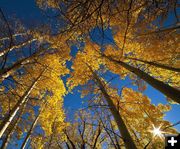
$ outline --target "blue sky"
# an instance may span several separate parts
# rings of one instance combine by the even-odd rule
[[[4,12],[6,16],[10,16],[10,17],[14,16],[20,19],[23,24],[28,27],[34,26],[37,22],[39,24],[43,23],[47,23],[52,20],[46,20],[45,14],[35,5],[35,1],[33,0],[0,0],[0,7]],[[82,99],[80,98],[80,94],[77,90],[81,88],[77,88],[74,90],[74,94],[69,94],[65,97],[64,104],[65,109],[69,111],[68,114],[69,117],[73,119],[73,115],[74,111],[80,108],[83,108],[84,106],[82,103],[82,101],[87,99]],[[153,103],[157,105],[159,103],[167,103],[167,102],[163,94],[148,85],[148,86],[147,90],[143,93],[145,94],[151,99]],[[180,109],[178,105],[172,105],[172,109],[171,111],[166,113],[165,119],[168,120],[173,123],[178,122],[180,119],[179,117]],[[173,17],[171,15],[165,25],[169,25],[173,21]],[[123,81],[118,82],[122,85],[125,84],[129,81],[128,78],[124,81]],[[180,125],[175,127],[180,131]],[[97,41],[99,40],[95,39],[92,41],[99,42]],[[110,32],[107,34],[111,34]],[[95,34],[97,33],[96,31]]]

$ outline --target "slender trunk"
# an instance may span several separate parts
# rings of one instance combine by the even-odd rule
[[[32,56],[30,56],[30,57],[26,58],[24,58],[14,63],[13,65],[1,70],[0,71],[0,78],[2,78],[2,80],[3,80],[8,77],[9,77],[9,74],[10,76],[12,72],[13,72],[24,65],[26,61],[27,63],[30,58],[31,57],[32,58]]]
[[[17,33],[11,36],[14,38],[15,38],[19,36],[23,36],[28,34],[26,33]],[[0,39],[0,41],[10,40],[9,39],[11,38],[9,37],[4,37]]]
[[[133,134],[136,140],[135,139],[136,143],[140,144],[137,146],[141,146],[142,149],[143,147],[143,141],[140,140],[137,135],[135,131],[136,130],[133,130],[132,126],[131,128],[131,123],[130,125],[125,117],[124,120],[125,120],[127,125],[129,129]]]
[[[40,115],[42,111],[46,105],[47,101],[45,101],[43,108],[41,106],[41,108],[38,115],[36,117],[33,123],[32,123],[30,128],[21,146],[21,149],[25,149],[26,146],[30,137],[31,137],[32,132],[34,129],[36,125]]]
[[[169,31],[178,30],[180,27],[178,24],[177,26],[169,27],[171,28],[166,28],[158,30],[145,33],[143,33],[136,36],[139,37],[153,34],[165,32]]]
[[[22,67],[22,66],[30,61],[39,54],[43,51],[44,51],[44,49],[40,49],[39,51],[26,58],[24,58],[16,62],[11,66],[10,66],[7,68],[0,70],[0,78],[6,79],[4,78],[6,78],[10,75],[12,75],[10,74],[19,68]]]
[[[21,148],[21,149],[25,149],[26,146],[31,135],[33,130],[36,125],[39,118],[40,113],[39,115],[38,113],[38,115],[35,119],[30,128],[30,129],[27,134],[25,140],[24,140],[22,145]]]
[[[28,44],[33,43],[31,42],[38,40],[36,39],[32,39],[30,40],[29,40],[25,42],[21,43],[17,45],[12,46],[9,48],[3,49],[0,53],[0,57],[3,56],[14,49],[17,49],[27,45]]]
[[[26,101],[23,105],[22,109],[19,114],[19,115],[12,125],[5,138],[3,141],[2,146],[1,144],[1,149],[6,149],[9,142],[13,133],[17,126],[20,120],[21,116],[23,113],[24,112],[27,100]]]
[[[7,147],[11,137],[13,133],[14,128],[14,124],[15,126],[17,122],[19,118],[19,116],[13,124],[12,122],[12,125],[10,129],[7,134],[3,140],[3,142],[1,146],[1,149],[6,149]]]
[[[25,102],[31,92],[39,79],[40,79],[42,75],[45,70],[44,69],[41,73],[31,85],[20,99],[13,108],[10,112],[9,114],[4,120],[1,124],[0,127],[0,139],[4,133],[9,126],[12,121],[17,113],[21,107]]]
[[[146,64],[147,64],[160,68],[172,71],[179,72],[180,72],[180,68],[176,68],[169,66],[154,62],[151,62],[143,60],[140,59],[127,57],[127,59],[129,59],[137,61],[142,62]]]
[[[132,66],[124,62],[116,60],[108,56],[102,55],[104,56],[115,63],[125,68],[131,72],[135,74],[142,79],[148,83],[153,87],[161,92],[174,101],[180,104],[180,92],[179,90],[172,87],[152,77],[148,74],[139,69]]]
[[[136,149],[136,147],[125,124],[119,112],[114,104],[111,99],[109,95],[104,87],[103,83],[102,82],[99,78],[97,74],[89,67],[91,70],[93,74],[95,80],[101,91],[109,106],[111,112],[115,120],[119,130],[121,134],[126,148],[129,149]]]

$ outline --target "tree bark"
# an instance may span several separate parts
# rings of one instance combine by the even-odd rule
[[[43,51],[44,51],[44,49],[40,49],[39,51],[35,53],[28,57],[22,59],[14,63],[13,65],[1,70],[0,71],[0,79],[3,78],[4,79],[8,77],[10,75],[11,75],[12,72],[21,67],[30,61],[39,54]]]
[[[19,36],[23,36],[29,34],[25,32],[23,33],[17,33],[12,35],[13,38],[15,38]],[[9,39],[11,38],[9,37],[4,37],[0,39],[0,41],[10,40]]]
[[[132,66],[124,62],[116,60],[110,57],[103,54],[103,56],[107,58],[111,61],[112,61],[117,64],[125,68],[131,72],[135,74],[142,79],[148,83],[153,87],[161,92],[165,95],[170,98],[174,101],[180,104],[180,92],[179,90],[172,87],[152,77],[148,74],[139,69]]]
[[[142,62],[146,64],[147,64],[160,68],[172,71],[179,72],[180,72],[180,68],[176,68],[169,66],[154,62],[151,62],[143,60],[140,59],[127,57],[127,59],[129,59],[137,61]]]
[[[99,87],[101,91],[109,106],[111,112],[115,120],[119,130],[122,136],[122,138],[124,142],[126,148],[129,149],[137,149],[134,143],[132,138],[131,137],[129,132],[120,114],[116,107],[112,101],[109,95],[104,87],[103,83],[102,82],[96,73],[89,67],[91,70],[93,74],[94,78],[94,79]]]
[[[169,28],[160,29],[153,31],[145,33],[144,33],[137,35],[137,37],[146,36],[147,35],[156,34],[160,33],[165,32],[176,30],[178,30],[180,27],[180,25],[176,25],[178,26],[169,27]]]
[[[40,113],[39,115],[38,113],[38,115],[35,119],[30,128],[30,129],[27,134],[25,140],[24,140],[22,145],[21,148],[21,149],[25,149],[26,146],[31,135],[33,130],[36,125],[39,118]]]
[[[31,39],[29,40],[24,42],[17,45],[12,46],[9,48],[7,48],[1,51],[0,53],[0,57],[3,56],[9,52],[10,52],[14,49],[17,49],[27,45],[28,44],[33,43],[31,42],[38,40],[36,39]]]
[[[17,126],[20,120],[21,116],[23,113],[25,109],[26,103],[26,101],[23,105],[22,109],[19,114],[19,115],[12,125],[5,138],[3,141],[2,146],[1,144],[1,149],[6,149],[9,142],[13,133]]]
[[[29,130],[21,146],[21,149],[25,149],[26,146],[30,137],[31,137],[32,132],[36,125],[40,115],[42,111],[46,105],[47,101],[44,103],[44,107],[42,108],[41,106],[41,108],[38,115],[37,115],[35,119],[31,125],[31,126]]]

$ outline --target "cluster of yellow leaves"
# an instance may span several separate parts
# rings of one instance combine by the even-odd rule
[[[113,62],[109,60],[106,58],[104,58],[104,65],[113,73],[120,75],[121,79],[125,78],[129,73],[129,71],[122,67],[121,67]],[[114,46],[110,45],[112,46],[108,45],[110,46],[107,46],[105,52],[103,53],[107,56],[109,56],[116,60],[121,60],[123,59],[122,54],[122,50],[120,50]]]
[[[49,91],[51,95],[48,95],[46,98],[47,104],[46,108],[42,112],[39,120],[41,124],[41,126],[45,132],[46,135],[48,136],[52,134],[52,126],[55,120],[56,126],[56,128],[55,128],[57,132],[61,132],[63,128],[64,130],[65,124],[64,119],[65,117],[63,109],[63,97],[66,93],[66,90],[63,82],[61,78],[61,76],[63,76],[69,72],[69,70],[67,69],[64,61],[60,61],[57,56],[58,55],[53,54],[49,54],[41,59],[39,59],[41,63],[45,65],[45,68],[47,65],[47,68],[43,75],[42,79],[37,83],[36,87],[40,89],[41,90]]]
[[[162,141],[161,139],[160,142],[158,137],[153,138],[152,129],[153,131],[153,126],[158,127],[156,128],[161,127],[160,129],[168,134],[175,134],[177,133],[175,129],[171,127],[170,127],[166,129],[166,127],[171,126],[171,123],[163,119],[164,117],[164,112],[166,112],[170,110],[170,106],[168,105],[158,104],[156,107],[153,103],[152,105],[151,102],[149,98],[141,93],[133,91],[132,89],[128,88],[124,88],[122,93],[122,97],[120,100],[120,112],[123,117],[124,120],[132,135],[136,141],[137,145],[142,147],[146,145],[150,140],[152,140],[152,144],[150,146],[152,145],[157,146],[163,147],[164,143],[163,139]],[[138,140],[141,140],[141,143],[138,142]]]
[[[23,82],[23,84],[28,86],[42,71],[44,71],[42,75],[38,81],[37,82],[35,88],[31,93],[32,96],[37,97],[40,93],[40,95],[44,95],[46,92],[47,91],[53,92],[54,95],[58,97],[60,96],[60,97],[64,95],[66,91],[62,80],[61,81],[61,77],[65,75],[70,71],[66,68],[65,61],[61,61],[56,54],[48,54],[46,55],[38,58],[40,59],[37,60],[38,64],[28,65],[26,68],[27,71],[25,75],[20,77],[18,76],[15,77],[16,80],[20,82]],[[22,95],[24,92],[24,90],[20,89],[22,90],[21,93]]]
[[[81,31],[79,28],[83,28],[84,34],[88,30],[96,26],[104,24],[105,27],[107,23],[113,28],[117,28],[117,32],[114,34],[114,38],[117,48],[111,47],[107,47],[107,51],[108,55],[112,55],[123,61],[130,62],[122,57],[129,54],[141,59],[152,61],[162,61],[163,64],[172,65],[170,66],[178,67],[180,63],[174,60],[173,64],[168,61],[172,62],[172,58],[177,56],[178,52],[178,48],[177,41],[178,37],[173,38],[171,37],[175,35],[169,35],[163,36],[163,40],[161,40],[161,37],[151,35],[139,37],[138,33],[151,31],[156,29],[159,27],[153,24],[153,22],[157,17],[159,15],[166,12],[166,6],[161,6],[164,9],[154,8],[154,2],[148,2],[139,0],[137,1],[126,1],[128,2],[121,1],[117,3],[109,1],[108,3],[98,1],[93,3],[87,1],[83,3],[73,2],[70,3],[67,8],[66,17],[74,25],[72,28],[73,35],[74,33],[77,38]],[[158,76],[160,80],[167,82],[174,86],[178,86],[177,82],[179,82],[177,75],[173,75],[172,72],[151,67],[150,68],[146,65],[144,65],[145,70],[155,77]],[[63,35],[62,38],[58,35],[59,36],[51,37],[51,38],[47,36],[46,38],[52,45],[60,47],[59,44],[64,46],[67,40],[67,36]],[[110,62],[105,63],[109,69],[123,77],[127,75],[127,71],[123,68],[119,69],[116,65]],[[56,8],[58,4],[65,1],[53,1],[49,0],[45,1],[50,8]],[[38,0],[37,2],[41,7],[44,1]],[[102,14],[99,17],[99,8]],[[138,65],[143,63],[132,62]],[[88,8],[87,14],[86,14],[84,10]],[[86,18],[88,14],[92,14],[90,16]],[[150,10],[151,7],[155,9]],[[148,9],[150,11],[144,11]],[[140,16],[141,20],[138,20]]]
[[[114,59],[118,59],[127,62],[136,67],[139,67],[151,75],[162,81],[166,82],[175,87],[179,86],[180,79],[178,76],[179,73],[164,69],[159,68],[151,65],[142,63],[135,60],[131,60],[125,57],[131,57],[146,61],[158,63],[169,66],[177,68],[179,68],[180,64],[180,62],[178,59],[179,48],[178,36],[176,32],[176,31],[167,32],[161,33],[151,34],[143,36],[139,36],[134,29],[134,26],[129,26],[129,29],[127,33],[126,37],[124,36],[122,28],[118,30],[114,36],[115,43],[118,48],[112,47],[111,45],[111,48],[107,47],[108,52],[107,53],[108,55],[112,55]],[[118,26],[122,26],[124,25],[120,22],[121,24]],[[112,53],[117,53],[117,55],[116,55]],[[126,38],[125,42],[124,42],[125,37]],[[151,27],[154,28],[158,28],[156,27]],[[153,32],[151,31],[146,31],[149,32]]]
[[[36,75],[45,70],[40,79],[37,83],[35,87],[35,88],[31,94],[31,96],[36,97],[42,96],[42,100],[40,101],[44,100],[45,105],[43,109],[42,104],[40,104],[40,105],[42,109],[38,120],[38,124],[40,125],[44,132],[44,134],[34,138],[33,136],[32,141],[32,146],[34,146],[37,148],[43,148],[47,145],[46,143],[52,135],[54,135],[60,139],[65,140],[65,135],[61,134],[63,129],[67,128],[67,124],[65,121],[65,116],[63,108],[63,99],[66,93],[66,89],[62,80],[61,77],[69,73],[69,71],[66,67],[65,60],[64,61],[60,59],[58,55],[56,53],[52,54],[48,54],[38,58],[38,63],[32,67],[29,68],[30,74]]]
[[[67,30],[71,30],[73,32],[87,33],[89,30],[96,26],[103,26],[104,28],[110,25],[110,26],[119,25],[124,25],[120,27],[124,30],[126,30],[126,23],[123,22],[127,22],[128,10],[131,8],[129,16],[130,19],[133,23],[137,21],[138,16],[141,11],[147,7],[148,7],[148,3],[140,0],[131,2],[129,1],[118,1],[118,3],[115,1],[106,1],[108,2],[102,1],[92,1],[94,2],[88,1],[81,1],[83,2],[75,1],[68,2],[66,1],[45,0],[47,1],[40,0],[36,0],[37,4],[40,8],[48,8],[46,7],[52,8],[56,8],[61,9],[60,5],[63,3],[66,7],[66,11],[64,19],[67,19],[67,22],[69,22],[69,25],[67,25]],[[117,22],[122,22],[118,25]]]
[[[90,69],[89,70],[89,66],[94,70],[98,70],[102,61],[101,57],[97,51],[99,47],[90,43],[91,42],[87,42],[84,50],[83,51],[79,51],[76,56],[74,60],[73,61],[73,67],[72,65],[73,72],[71,73],[71,77],[69,78],[67,83],[70,88],[70,90],[79,85],[84,85],[91,79],[92,75],[92,73]]]
[[[65,60],[63,62],[56,53],[50,54],[49,53],[38,57],[40,58],[35,61],[37,62],[26,66],[24,66],[25,72],[25,74],[21,76],[18,75],[13,77],[20,84],[17,84],[14,93],[18,94],[19,95],[16,100],[14,95],[14,97],[13,101],[16,102],[21,98],[27,89],[38,76],[42,73],[39,80],[37,81],[35,86],[32,90],[28,98],[35,98],[39,100],[29,100],[33,106],[35,106],[39,105],[41,110],[43,107],[42,101],[45,100],[46,104],[45,109],[40,113],[40,117],[38,121],[38,122],[44,131],[46,137],[48,137],[53,133],[53,129],[59,133],[60,132],[66,127],[66,123],[64,122],[65,118],[63,107],[63,98],[66,93],[66,89],[62,80],[61,77],[69,73],[69,71],[66,67]],[[1,102],[7,105],[4,105],[7,110],[8,108],[8,102]],[[54,119],[56,119],[55,123],[56,125],[54,129],[53,127],[54,123]],[[28,112],[32,113],[32,111],[26,109],[26,112]],[[41,143],[38,144],[42,144],[42,139],[38,139]],[[9,92],[12,91],[11,89]]]
[[[59,95],[59,97],[55,95],[48,95],[45,100],[47,101],[45,104],[44,109],[41,111],[40,116],[38,122],[43,130],[45,132],[43,132],[44,134],[34,138],[33,136],[32,140],[31,145],[37,148],[42,148],[42,149],[46,147],[47,143],[50,139],[51,141],[51,137],[56,138],[54,141],[53,139],[52,143],[53,145],[55,140],[55,145],[56,144],[56,140],[66,140],[66,136],[63,134],[63,130],[67,128],[69,123],[65,122],[65,116],[63,108],[63,97],[60,97],[63,95]]]
[[[65,128],[66,124],[64,121],[65,116],[64,113],[63,108],[62,104],[63,105],[62,101],[55,102],[56,99],[53,98],[57,98],[59,97],[55,97],[51,96],[52,97],[48,97],[50,98],[45,100],[48,100],[47,104],[45,108],[41,113],[40,117],[39,122],[44,131],[46,135],[46,136],[50,136],[53,133],[58,132],[56,133],[63,132],[61,131]],[[54,125],[56,126],[53,126]],[[54,127],[56,128],[53,128]]]
[[[137,147],[140,148],[144,148],[145,145],[150,141],[151,141],[150,145],[147,147],[150,148],[154,146],[158,148],[162,148],[164,147],[164,143],[163,139],[159,139],[158,136],[154,137],[153,131],[154,127],[158,128],[166,134],[175,134],[178,132],[172,127],[168,127],[172,125],[169,121],[164,120],[165,112],[167,112],[171,109],[170,105],[166,105],[160,104],[156,105],[152,104],[150,99],[146,96],[139,92],[132,90],[134,89],[128,88],[123,88],[121,95],[121,97],[118,93],[118,90],[108,85],[106,85],[106,90],[114,104],[119,110],[120,114],[122,117],[131,135],[135,141]],[[112,119],[112,123],[113,125],[115,130],[117,130],[117,124]],[[102,98],[101,94],[98,98]]]
[[[36,136],[34,136],[31,142],[31,145],[36,147],[38,149],[44,149],[42,142],[44,141],[42,137]]]

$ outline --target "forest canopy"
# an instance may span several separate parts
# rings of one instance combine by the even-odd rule
[[[24,24],[18,16],[9,15],[5,8],[0,8],[0,143],[1,149],[10,149],[14,148],[25,149],[67,149],[118,149],[122,148],[131,149],[149,149],[154,148],[160,149],[165,147],[165,135],[172,134],[177,135],[180,129],[179,126],[178,113],[180,101],[180,78],[179,19],[180,13],[179,8],[180,4],[178,0],[72,0],[37,0],[32,4],[42,13],[43,23],[37,20],[33,26]],[[69,103],[70,110],[65,104],[65,100],[74,101]],[[176,118],[176,121],[166,117],[169,112],[171,117]],[[81,108],[76,108],[74,103],[81,105]],[[20,2],[15,5],[22,6]],[[149,96],[154,93],[156,96]],[[77,103],[79,99],[82,103]]]

